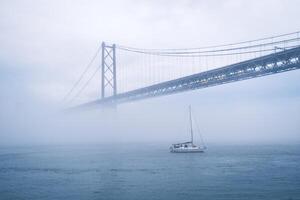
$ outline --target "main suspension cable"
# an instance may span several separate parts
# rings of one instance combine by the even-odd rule
[[[300,38],[292,38],[294,39],[289,39],[280,41],[265,43],[253,45],[239,47],[222,49],[213,50],[197,51],[162,51],[147,51],[137,50],[130,48],[126,48],[121,46],[117,46],[118,49],[132,52],[139,53],[149,54],[156,55],[178,55],[195,54],[210,53],[214,53],[230,51],[234,51],[238,50],[249,49],[264,46],[268,46],[290,42],[295,42],[300,40]],[[208,55],[203,55],[206,56],[210,56]],[[215,55],[217,54],[212,54]]]
[[[127,49],[120,49],[123,50],[128,51],[136,53],[146,54],[151,55],[161,56],[178,57],[211,57],[222,56],[226,56],[237,55],[254,53],[263,52],[274,51],[278,49],[286,50],[292,48],[299,47],[299,45],[294,45],[292,46],[287,46],[284,48],[277,47],[265,49],[248,51],[240,52],[229,53],[211,54],[172,54],[156,53],[152,53],[140,51],[131,50]]]
[[[272,40],[277,38],[289,36],[294,35],[299,35],[300,31],[296,31],[291,33],[283,34],[275,36],[268,37],[252,40],[244,41],[235,43],[231,43],[219,45],[215,45],[207,46],[192,48],[178,48],[160,49],[152,49],[138,48],[121,45],[118,45],[119,48],[129,49],[133,50],[142,51],[174,51],[191,50],[197,50],[215,48],[232,46],[249,43],[257,42],[271,39]]]

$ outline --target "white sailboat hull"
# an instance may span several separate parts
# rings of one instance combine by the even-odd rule
[[[173,146],[170,147],[170,152],[175,153],[203,153],[205,149],[200,147],[182,147],[176,148]]]

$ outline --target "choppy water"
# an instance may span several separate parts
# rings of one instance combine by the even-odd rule
[[[142,199],[170,199],[174,200],[213,199],[273,199],[300,199],[300,146],[210,146],[207,152],[203,154],[169,154],[167,145],[145,145],[131,144],[133,145],[103,146],[99,145],[83,146],[66,146],[4,147],[0,148],[0,200],[12,199],[49,200],[57,199],[72,200],[83,199],[87,200],[106,199],[127,200]]]

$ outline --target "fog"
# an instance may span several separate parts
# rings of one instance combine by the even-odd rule
[[[124,1],[0,1],[0,87],[1,91],[0,106],[0,145],[20,145],[97,143],[162,143],[169,144],[188,140],[188,105],[192,105],[194,117],[207,144],[289,144],[300,143],[300,87],[299,83],[300,71],[295,71],[173,95],[122,104],[117,106],[77,112],[65,112],[62,99],[76,81],[94,52],[102,41],[144,48],[169,48],[196,47],[236,42],[292,32],[300,30],[299,13],[300,2],[296,0],[285,1],[281,0],[242,1],[237,0],[217,1]],[[87,102],[100,97],[100,82],[96,80],[89,92],[79,97],[82,102]]]

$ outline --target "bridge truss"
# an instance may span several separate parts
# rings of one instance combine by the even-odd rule
[[[106,104],[116,104],[167,95],[193,90],[200,89],[233,82],[245,80],[298,69],[300,68],[300,32],[293,33],[243,42],[224,45],[197,48],[179,49],[142,49],[129,47],[118,45],[108,45],[103,42],[90,63],[81,75],[79,79],[71,89],[64,99],[68,99],[87,73],[98,54],[102,49],[101,64],[94,71],[88,80],[78,91],[73,97],[70,102],[77,98],[101,68],[101,99],[78,105],[72,108],[82,108],[93,107]],[[131,66],[132,62],[136,66]],[[222,65],[224,67],[215,68]],[[117,83],[118,85],[118,94],[117,91]],[[149,76],[153,78],[149,80]]]
[[[80,107],[89,107],[101,104],[108,104],[121,103],[153,97],[168,95],[181,92],[209,87],[253,78],[299,69],[300,67],[300,47],[291,49],[282,51],[283,52],[274,53],[269,55],[235,64],[212,70],[177,79],[169,81],[143,88],[127,92],[81,105]]]

